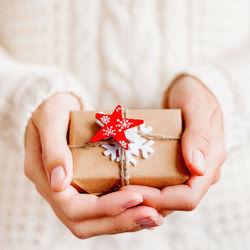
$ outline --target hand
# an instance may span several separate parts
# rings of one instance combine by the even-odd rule
[[[160,190],[155,188],[145,186],[133,185],[123,187],[119,190],[132,190],[141,194],[144,200],[143,205],[154,207],[157,210],[164,215],[175,210],[182,210],[189,211],[195,209],[204,195],[208,191],[209,187],[219,179],[221,167],[226,158],[226,152],[223,135],[223,122],[221,109],[216,99],[213,95],[204,85],[194,78],[190,76],[182,76],[175,81],[168,90],[165,107],[174,109],[178,108],[182,110],[184,122],[184,132],[181,141],[182,151],[185,163],[190,173],[189,178],[185,184],[166,187]]]
[[[58,93],[44,101],[33,114],[28,123],[25,136],[25,164],[24,168],[26,176],[34,183],[38,191],[50,204],[55,213],[58,217],[69,229],[76,236],[81,239],[103,234],[112,234],[116,233],[137,231],[145,228],[157,226],[163,224],[163,217],[153,208],[145,206],[134,207],[143,201],[142,195],[130,190],[119,191],[104,195],[100,197],[90,194],[80,194],[74,187],[70,185],[72,178],[72,159],[71,152],[68,147],[66,138],[69,121],[69,110],[80,110],[80,104],[75,96],[69,93]]]

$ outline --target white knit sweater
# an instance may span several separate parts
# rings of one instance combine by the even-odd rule
[[[51,1],[15,0],[7,1],[1,0],[0,5],[0,144],[1,151],[0,200],[0,249],[69,249],[84,249],[136,249],[140,246],[147,250],[156,246],[160,249],[250,249],[250,242],[247,236],[250,232],[250,208],[249,183],[250,171],[247,165],[249,158],[246,150],[247,146],[242,147],[249,137],[250,94],[250,0],[244,0],[102,0],[55,0]],[[81,242],[73,237],[58,221],[47,204],[36,192],[23,173],[23,139],[26,124],[32,113],[44,99],[59,91],[72,91],[81,97],[86,109],[112,109],[117,103],[130,108],[160,108],[164,91],[173,78],[181,73],[193,74],[205,83],[215,94],[222,106],[225,121],[226,143],[228,149],[236,149],[227,162],[222,181],[212,189],[194,213],[179,213],[169,216],[164,226],[152,232],[143,231],[138,233],[98,237]],[[147,239],[152,236],[151,244]],[[239,166],[238,157],[242,160]]]

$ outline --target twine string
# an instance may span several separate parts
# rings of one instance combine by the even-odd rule
[[[69,145],[68,145],[70,149],[77,149],[81,148],[84,149],[82,148],[95,147],[100,146],[104,144],[111,144],[117,142],[114,140],[107,140],[109,141],[103,140],[99,140],[101,141],[93,142],[88,142],[83,144]]]
[[[129,185],[129,174],[127,160],[126,150],[122,147],[121,149],[121,153],[120,170],[121,186],[128,185]],[[124,108],[123,113],[124,118],[127,118],[127,110],[128,109]]]
[[[127,156],[126,151],[122,146],[121,148],[121,160],[119,166],[120,164],[120,172],[121,186],[129,185],[129,174],[127,160]],[[88,142],[83,144],[73,145],[68,145],[70,149],[77,149],[82,148],[82,149],[91,147],[95,147],[100,146],[104,144],[111,144],[117,142],[114,140],[100,140],[102,141],[92,142]],[[156,135],[148,133],[144,133],[140,131],[140,126],[138,126],[138,134],[143,137],[147,139],[158,140],[179,140],[182,138],[179,136],[174,136]],[[124,118],[127,118],[127,110],[128,109],[124,108],[123,113]]]
[[[138,134],[147,139],[158,140],[178,140],[182,138],[179,136],[172,136],[158,135],[154,135],[149,133],[145,134],[147,133],[143,133],[139,131]]]

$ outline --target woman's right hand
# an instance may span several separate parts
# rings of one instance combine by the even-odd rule
[[[47,200],[58,217],[69,229],[76,237],[83,239],[104,234],[113,234],[117,233],[138,231],[144,228],[150,228],[163,224],[163,217],[154,208],[141,205],[137,206],[143,202],[143,196],[136,192],[128,190],[113,192],[99,197],[92,194],[81,194],[70,184],[72,179],[73,167],[71,152],[67,144],[67,133],[69,122],[69,110],[80,110],[81,106],[78,98],[70,93],[57,93],[44,101],[33,114],[27,125],[25,137],[25,164],[24,168],[26,176],[34,183],[39,193]]]

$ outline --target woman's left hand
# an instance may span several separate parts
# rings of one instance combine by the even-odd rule
[[[185,184],[180,185],[168,186],[160,190],[152,187],[136,185],[130,185],[122,187],[121,190],[133,190],[143,195],[143,205],[154,207],[164,216],[175,210],[191,211],[195,209],[212,184],[218,181],[221,167],[226,159],[226,149],[224,144],[222,111],[218,102],[214,96],[204,85],[194,78],[190,76],[182,76],[175,81],[168,90],[168,95],[166,99],[165,108],[182,109],[184,124],[184,132],[181,141],[182,151],[185,163],[190,173],[189,178]]]

